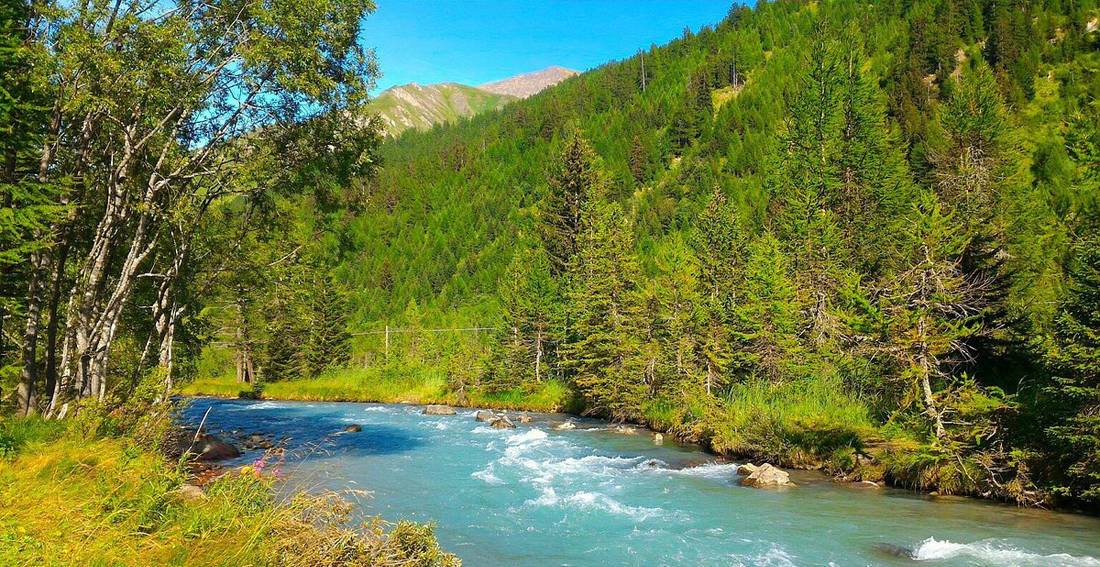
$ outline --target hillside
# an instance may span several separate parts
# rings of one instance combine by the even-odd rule
[[[367,370],[456,392],[531,392],[560,381],[576,391],[590,413],[647,423],[727,453],[941,492],[978,494],[1026,503],[1099,504],[1100,437],[1087,417],[1100,404],[1096,384],[1095,320],[1083,308],[1095,295],[1098,145],[1100,69],[1095,3],[997,2],[990,0],[930,0],[909,5],[834,0],[827,2],[772,2],[736,9],[721,23],[624,61],[612,62],[522,100],[430,132],[411,132],[381,147],[382,170],[355,188],[364,198],[358,209],[324,217],[306,206],[297,214],[302,227],[326,226],[327,237],[308,245],[310,262],[325,266],[349,303],[352,359]],[[416,329],[485,328],[498,332],[419,333]],[[384,340],[386,327],[410,331]]]
[[[438,124],[453,122],[461,118],[470,117],[490,109],[498,109],[516,98],[510,95],[494,93],[457,83],[446,83],[423,86],[413,83],[406,85],[393,87],[382,92],[371,102],[371,108],[381,117],[387,135],[396,136],[410,128],[426,129]]]
[[[479,89],[493,93],[521,98],[527,98],[568,78],[579,74],[576,71],[558,66],[553,66],[543,70],[519,75],[506,79],[479,85]]]

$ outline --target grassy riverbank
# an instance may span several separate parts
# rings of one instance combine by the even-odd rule
[[[103,429],[87,436],[89,422],[82,418],[63,422],[28,419],[0,418],[0,565],[26,566],[233,565],[341,566],[354,565],[447,567],[460,565],[454,557],[439,551],[430,526],[404,522],[391,526],[378,521],[359,530],[345,522],[348,507],[334,497],[278,494],[280,484],[273,476],[234,471],[205,486],[202,495],[186,494],[180,488],[190,479],[187,468],[160,453],[146,426],[141,434],[102,435]]]
[[[834,384],[821,381],[778,383],[750,382],[732,385],[726,397],[709,399],[700,395],[696,401],[651,399],[645,406],[641,422],[647,427],[704,445],[714,453],[732,458],[770,462],[787,468],[820,469],[845,480],[868,480],[914,490],[1005,499],[977,483],[979,463],[960,459],[927,443],[898,424],[877,422],[869,407]],[[283,400],[433,404],[546,412],[585,413],[584,403],[566,383],[550,380],[531,390],[511,390],[489,394],[475,390],[464,394],[451,390],[444,370],[428,366],[354,368],[331,372],[319,378],[281,381],[263,384],[263,398]],[[250,389],[228,376],[197,380],[184,386],[182,394],[233,397]],[[1043,495],[1027,495],[1038,503]]]
[[[882,434],[863,405],[822,383],[774,385],[750,383],[734,386],[727,397],[711,405],[691,404],[654,399],[646,407],[641,425],[702,444],[721,455],[767,461],[793,468],[826,469],[835,474],[853,474],[861,466],[859,455],[868,446],[882,441]],[[444,371],[428,366],[412,368],[352,368],[328,373],[320,378],[279,381],[263,384],[262,398],[280,400],[434,404],[545,412],[584,413],[584,403],[567,384],[552,379],[531,390],[520,389],[489,393],[476,390],[460,394],[450,389]],[[237,383],[231,374],[221,377],[195,380],[183,387],[182,394],[236,397],[242,392],[251,392],[250,386]],[[869,468],[856,475],[862,478],[882,478]]]

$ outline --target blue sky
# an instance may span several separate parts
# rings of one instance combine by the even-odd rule
[[[662,44],[680,35],[685,26],[697,31],[701,26],[717,24],[726,14],[733,0],[377,0],[377,11],[366,19],[363,44],[375,48],[382,75],[378,82],[379,90],[411,82],[423,84],[454,82],[476,85],[556,65],[584,71],[612,59],[622,59],[651,44]]]

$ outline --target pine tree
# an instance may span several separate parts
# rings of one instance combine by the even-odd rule
[[[735,300],[732,312],[731,334],[737,348],[731,358],[731,363],[738,374],[765,378],[776,381],[798,376],[804,363],[804,352],[798,338],[805,326],[796,286],[791,274],[791,265],[774,235],[767,233],[750,243],[745,264],[740,296]]]
[[[561,300],[557,282],[551,277],[549,258],[541,247],[517,250],[498,287],[503,310],[501,327],[496,340],[497,347],[494,352],[496,359],[487,382],[490,390],[503,390],[545,380],[553,363],[555,344],[558,340],[551,324],[560,319],[558,313]]]
[[[693,243],[698,262],[699,272],[698,278],[702,294],[700,301],[700,325],[698,347],[704,368],[704,388],[709,394],[721,386],[728,371],[728,362],[733,355],[730,338],[731,309],[737,300],[736,293],[742,266],[744,240],[736,212],[720,189],[715,189],[710,200],[696,223],[697,227]]]
[[[1091,235],[1080,238],[1076,244],[1067,269],[1068,285],[1052,330],[1052,343],[1047,359],[1056,383],[1046,391],[1051,400],[1050,410],[1056,421],[1046,432],[1053,451],[1047,450],[1059,464],[1058,493],[1095,505],[1100,505],[1100,233],[1093,227]]]
[[[635,136],[632,142],[631,151],[628,164],[631,175],[635,182],[640,185],[646,182],[649,177],[650,166],[648,152],[639,136]]]
[[[899,364],[898,376],[904,386],[909,402],[918,400],[937,440],[943,442],[947,436],[946,413],[948,409],[942,400],[958,383],[959,379],[954,373],[961,364],[970,360],[972,353],[967,346],[968,340],[982,332],[981,318],[988,305],[986,298],[989,282],[964,272],[963,255],[969,244],[970,236],[955,219],[955,215],[944,208],[933,194],[925,193],[916,208],[908,234],[909,241],[902,252],[903,263],[895,276],[887,281],[883,304],[887,325],[885,349]]]
[[[618,205],[595,201],[585,207],[585,227],[577,254],[571,263],[568,295],[571,325],[569,340],[560,350],[562,362],[573,382],[588,401],[590,410],[621,420],[637,416],[644,396],[643,366],[638,356],[640,332],[640,309],[638,293],[640,274],[634,256],[634,246],[629,219]]]
[[[947,103],[943,107],[939,117],[947,144],[934,155],[937,192],[944,204],[956,209],[959,221],[968,225],[988,223],[992,214],[992,208],[1010,165],[1010,143],[1007,137],[1006,109],[990,67],[979,59],[971,68],[964,72]]]
[[[347,322],[348,308],[346,296],[333,279],[326,277],[318,277],[314,279],[313,292],[310,296],[310,309],[309,342],[306,352],[306,361],[310,376],[316,377],[328,370],[346,366],[350,360],[350,335]]]
[[[587,200],[602,195],[604,182],[596,162],[596,155],[586,140],[577,131],[565,146],[553,171],[548,178],[549,192],[544,207],[540,212],[542,236],[554,275],[563,274],[578,248],[578,239],[582,229],[581,216]]]

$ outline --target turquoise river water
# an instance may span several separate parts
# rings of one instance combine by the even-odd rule
[[[655,444],[651,433],[624,435],[600,420],[578,420],[575,431],[552,430],[565,416],[531,414],[536,420],[512,430],[496,430],[474,420],[472,410],[459,409],[455,416],[426,416],[418,406],[347,403],[257,402],[200,398],[185,409],[185,419],[197,424],[208,410],[206,428],[230,440],[255,433],[267,434],[287,447],[287,462],[279,466],[294,487],[347,490],[349,496],[364,495],[357,504],[362,515],[436,523],[440,544],[460,556],[467,567],[628,566],[744,566],[748,567],[908,565],[928,566],[1100,567],[1100,518],[1031,510],[961,498],[928,497],[900,490],[859,488],[838,484],[814,473],[791,473],[798,486],[777,491],[740,487],[735,463],[724,463],[690,445]],[[263,451],[248,451],[238,462],[254,461]],[[341,433],[350,424],[362,425],[361,433]]]

